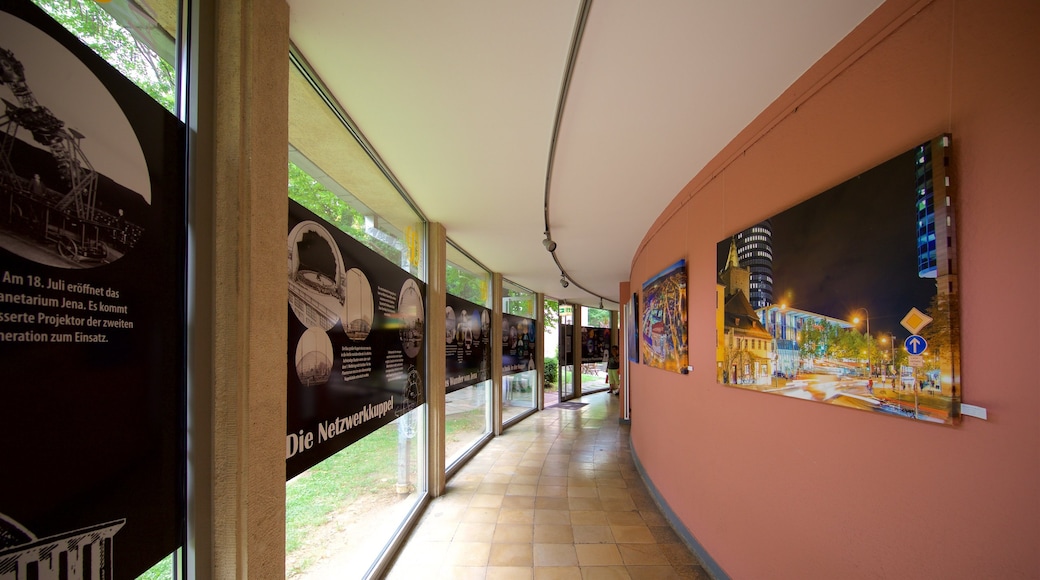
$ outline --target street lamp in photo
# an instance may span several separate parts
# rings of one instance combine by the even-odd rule
[[[884,344],[888,343],[890,350],[890,357],[888,360],[889,364],[894,367],[896,363],[895,358],[895,339],[894,335],[889,334],[881,336],[880,341],[883,345]],[[887,368],[886,373],[887,375]]]
[[[856,312],[862,311],[864,314],[863,320],[865,323],[866,336],[868,337],[868,349],[869,351],[869,339],[870,335],[869,320],[869,311],[865,307],[861,307],[853,311]],[[868,352],[867,360],[868,364],[868,375],[872,377],[872,366],[869,354]],[[858,324],[861,320],[859,316],[853,316],[853,323]]]

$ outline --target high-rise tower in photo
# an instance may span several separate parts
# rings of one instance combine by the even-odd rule
[[[951,172],[950,135],[943,135],[917,147],[915,152],[916,228],[917,237],[918,275],[922,278],[936,279],[936,296],[929,313],[934,317],[948,319],[937,329],[924,329],[921,335],[934,335],[928,350],[940,359],[940,385],[943,394],[954,398],[957,405],[960,392],[960,336],[955,206],[950,178]]]
[[[772,224],[770,220],[766,220],[747,229],[737,234],[734,239],[736,244],[737,254],[741,266],[750,270],[750,292],[748,298],[753,308],[758,309],[773,304],[773,283]]]

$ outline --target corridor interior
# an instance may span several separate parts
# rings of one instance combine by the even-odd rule
[[[629,427],[618,423],[618,398],[602,391],[574,401],[586,404],[577,409],[550,407],[522,421],[492,440],[448,482],[446,493],[432,501],[386,576],[394,580],[425,578],[464,579],[621,579],[710,578],[704,568],[667,522],[639,476],[630,452]]]

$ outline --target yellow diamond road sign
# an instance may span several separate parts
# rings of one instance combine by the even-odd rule
[[[934,319],[912,307],[908,314],[901,320],[901,325],[913,334],[919,334],[920,330],[929,324]]]

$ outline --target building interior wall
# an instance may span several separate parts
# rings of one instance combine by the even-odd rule
[[[1040,573],[1040,429],[1040,390],[1034,363],[1038,358],[1040,247],[1034,235],[1040,214],[1040,157],[1035,136],[1040,128],[1040,42],[1040,5],[1030,0],[890,0],[812,67],[681,191],[646,235],[632,262],[631,288],[683,257],[689,268],[690,375],[631,365],[632,446],[656,489],[683,526],[726,573],[735,578],[902,578],[1035,577]],[[746,391],[715,384],[716,242],[942,133],[953,134],[954,189],[958,198],[963,402],[987,408],[988,420],[966,417],[956,426],[940,426]]]

